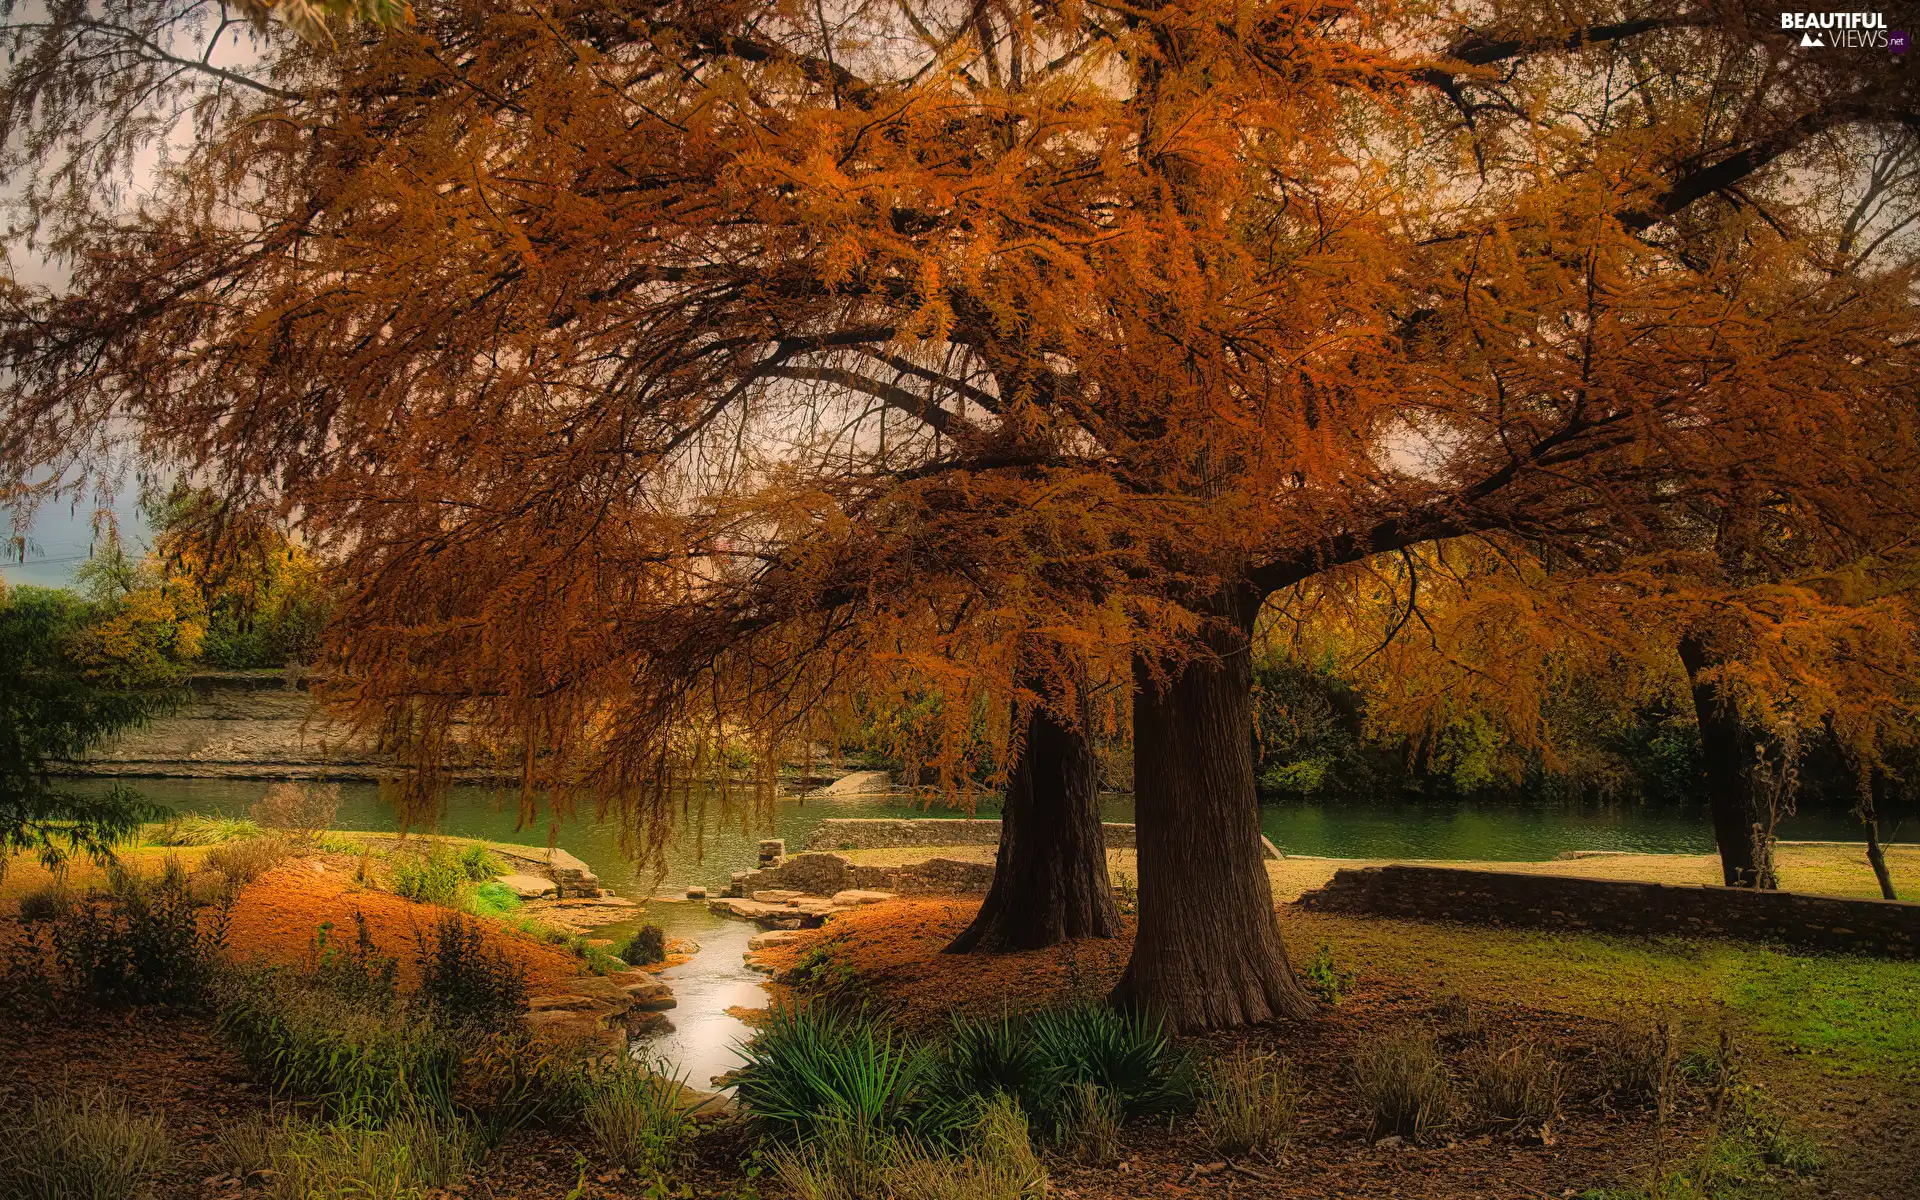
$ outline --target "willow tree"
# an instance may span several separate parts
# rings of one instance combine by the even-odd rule
[[[660,766],[686,747],[687,720],[792,730],[805,692],[889,662],[968,688],[1018,678],[1025,645],[1063,717],[1088,649],[1129,659],[1142,912],[1120,996],[1187,1030],[1303,1013],[1262,866],[1253,786],[1248,640],[1266,597],[1336,568],[1448,538],[1514,539],[1571,564],[1600,567],[1658,543],[1675,508],[1761,486],[1840,532],[1867,525],[1879,502],[1852,434],[1912,381],[1905,279],[1827,266],[1794,225],[1803,181],[1851,130],[1911,118],[1916,84],[1871,54],[1795,55],[1779,31],[1738,5],[1681,12],[1631,4],[1428,6],[1281,3],[805,5],[784,0],[619,5],[451,0],[416,7],[412,24],[332,50],[267,41],[257,66],[154,56],[97,22],[28,33],[8,122],[46,178],[71,178],[132,136],[154,86],[201,88],[199,136],[146,202],[104,215],[75,193],[35,192],[41,235],[73,259],[73,288],[8,297],[6,431],[21,478],[66,478],[67,456],[131,420],[152,453],[185,461],[221,493],[280,506],[348,555],[337,663],[360,710],[430,759],[457,714],[470,714],[539,781],[578,781],[662,824],[672,812]],[[144,46],[163,44],[173,6],[120,0]],[[93,86],[44,91],[49,63],[93,72]]]

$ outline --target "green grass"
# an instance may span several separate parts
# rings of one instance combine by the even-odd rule
[[[468,911],[481,916],[498,916],[518,910],[523,903],[519,896],[510,888],[496,881],[489,881],[475,886],[468,898]]]
[[[153,845],[179,847],[217,845],[232,840],[260,836],[263,831],[257,823],[249,819],[186,813],[173,818],[154,828],[149,838]]]
[[[1901,1080],[1920,1079],[1920,962],[1806,954],[1719,941],[1645,940],[1561,932],[1521,931],[1316,915],[1290,910],[1283,919],[1293,939],[1325,938],[1362,979],[1424,980],[1437,992],[1451,987],[1476,996],[1614,1020],[1622,1011],[1660,1006],[1703,1013],[1724,1005],[1737,1024],[1774,1052],[1812,1053],[1829,1070]]]
[[[89,1096],[55,1095],[33,1099],[24,1111],[9,1119],[9,1134],[0,1144],[0,1195],[19,1200],[126,1200],[144,1193],[148,1179],[164,1165],[169,1155],[168,1141],[161,1118],[134,1116],[124,1102],[102,1093]]]

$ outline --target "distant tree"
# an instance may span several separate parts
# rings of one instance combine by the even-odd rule
[[[145,658],[110,669],[84,665],[74,656],[75,643],[83,641],[92,607],[72,593],[36,588],[0,589],[0,874],[14,854],[33,853],[50,869],[57,869],[74,853],[100,860],[109,856],[114,845],[163,812],[121,785],[94,796],[59,786],[52,774],[60,762],[78,759],[106,739],[167,709],[173,700],[168,673],[147,674]]]

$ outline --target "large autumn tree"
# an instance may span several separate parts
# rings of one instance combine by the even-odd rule
[[[688,751],[690,722],[782,732],[849,677],[896,670],[1020,696],[1068,730],[1051,760],[1070,762],[1089,657],[1130,661],[1141,884],[1139,936],[1119,994],[1188,1029],[1302,1013],[1261,862],[1253,787],[1248,641],[1266,597],[1349,564],[1451,538],[1512,539],[1555,561],[1598,572],[1672,541],[1674,518],[1759,491],[1825,538],[1872,542],[1912,499],[1880,487],[1911,418],[1909,278],[1825,259],[1806,180],[1846,175],[1850,136],[1913,119],[1912,78],[1868,53],[1798,54],[1758,8],[1563,4],[1007,4],[428,4],[408,24],[335,49],[266,39],[246,62],[174,52],[181,8],[122,0],[109,23],[84,14],[26,32],[7,117],[41,179],[72,179],[126,154],[157,89],[199,133],[150,198],[113,212],[58,188],[33,191],[37,235],[73,261],[73,288],[8,297],[6,425],[18,479],[69,479],[70,456],[133,420],[151,452],[190,463],[207,486],[297,513],[313,537],[349,551],[336,663],[360,707],[427,766],[458,714],[520,753],[531,785],[573,782],[631,805],[656,832],[672,813],[661,764]],[[77,67],[91,86],[48,82]]]

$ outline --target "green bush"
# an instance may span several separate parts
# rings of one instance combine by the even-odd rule
[[[647,924],[640,927],[618,952],[620,958],[626,963],[633,966],[643,966],[664,961],[666,954],[666,936],[662,927],[656,924]]]
[[[261,836],[262,828],[250,819],[191,813],[184,813],[170,818],[162,824],[154,839],[155,844],[163,846],[186,847],[211,846],[235,840]]]
[[[109,870],[109,889],[74,903],[51,923],[51,946],[58,973],[67,990],[102,1005],[194,1004],[203,998],[217,968],[225,941],[228,911],[223,903],[203,918],[204,905],[193,896],[186,873],[177,860],[170,859],[158,878],[143,878],[114,867]]]
[[[1318,945],[1315,956],[1306,966],[1301,973],[1307,988],[1329,1005],[1336,1005],[1351,988],[1355,978],[1353,973],[1340,970],[1335,962],[1330,946],[1323,942]]]
[[[206,866],[226,876],[235,889],[244,887],[279,865],[287,856],[288,848],[284,840],[274,835],[262,835],[227,842],[217,846],[208,853],[204,861]]]
[[[328,1113],[346,1119],[383,1122],[421,1111],[451,1117],[462,1057],[456,1037],[441,1025],[397,1006],[360,1002],[284,970],[269,969],[233,975],[224,985],[217,1027],[260,1083],[275,1096],[315,1101]]]
[[[446,1023],[499,1030],[527,1010],[527,984],[523,968],[499,950],[488,945],[477,922],[461,913],[444,913],[429,932],[418,933],[416,959],[422,976],[417,998]]]
[[[510,866],[502,857],[483,845],[471,844],[458,851],[457,861],[467,879],[474,882],[485,882],[511,872]]]
[[[459,858],[444,846],[437,846],[426,852],[395,852],[389,860],[389,887],[395,894],[411,901],[451,908],[463,907],[468,890],[472,882]]]
[[[147,1181],[165,1164],[169,1153],[167,1137],[160,1117],[136,1117],[122,1101],[108,1098],[104,1092],[86,1096],[56,1095],[31,1099],[24,1112],[9,1121],[8,1137],[0,1140],[0,1196],[25,1200],[125,1200],[145,1192]]]
[[[683,1168],[689,1158],[693,1124],[688,1112],[687,1091],[684,1082],[661,1069],[651,1070],[627,1060],[590,1076],[580,1116],[601,1154],[642,1180],[665,1184]]]
[[[1230,1158],[1250,1154],[1269,1156],[1281,1150],[1292,1133],[1300,1100],[1300,1087],[1292,1072],[1274,1056],[1242,1047],[1232,1055],[1209,1065],[1198,1113],[1199,1120],[1216,1152]]]
[[[1355,1089],[1370,1120],[1372,1138],[1394,1135],[1417,1141],[1450,1123],[1454,1111],[1452,1089],[1439,1051],[1431,1034],[1421,1028],[1407,1028],[1370,1042],[1354,1058],[1352,1068]]]
[[[882,1136],[901,1132],[943,1139],[964,1117],[964,1109],[938,1088],[939,1061],[932,1053],[890,1030],[866,1012],[810,1005],[777,1005],[753,1039],[741,1049],[746,1064],[737,1074],[736,1096],[763,1134],[799,1140],[817,1135],[822,1127],[847,1123]]]

